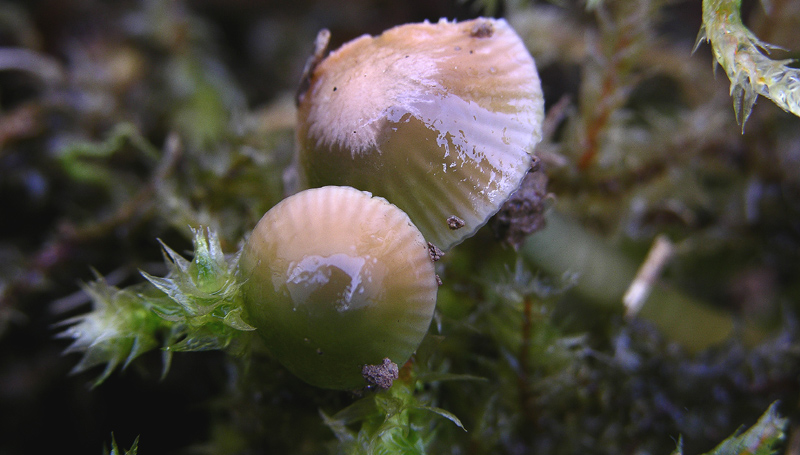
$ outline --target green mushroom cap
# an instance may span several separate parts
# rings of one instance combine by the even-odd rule
[[[399,365],[405,363],[423,339],[432,320],[438,285],[426,242],[406,214],[385,200],[349,187],[325,187],[303,191],[286,199],[274,207],[260,220],[246,244],[240,264],[240,272],[246,280],[243,290],[248,319],[274,356],[294,374],[312,385],[330,389],[353,390],[366,386],[361,369],[366,365],[380,365],[385,357]]]

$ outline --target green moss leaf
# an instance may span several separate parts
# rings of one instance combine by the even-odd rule
[[[148,282],[121,289],[111,286],[101,277],[84,288],[93,301],[92,312],[61,322],[69,327],[56,337],[74,339],[64,353],[81,352],[84,356],[72,371],[77,373],[105,363],[105,368],[93,385],[100,385],[119,365],[124,369],[141,354],[159,347],[164,347],[164,375],[169,368],[171,352],[228,349],[235,354],[244,354],[249,339],[246,334],[255,330],[242,318],[241,285],[236,275],[239,254],[227,257],[223,254],[216,232],[197,228],[194,232],[195,255],[192,261],[187,260],[164,244],[164,254],[169,270],[167,277],[157,277],[141,272]]]
[[[198,229],[194,231],[194,259],[189,261],[162,243],[165,257],[170,270],[166,277],[155,277],[142,271],[142,274],[150,283],[169,297],[160,301],[154,309],[162,318],[176,325],[167,348],[172,351],[196,351],[228,348],[234,340],[255,329],[242,319],[241,283],[236,274],[240,253],[228,258],[224,255],[216,232],[210,229]]]
[[[710,42],[716,60],[725,70],[731,83],[730,93],[733,99],[736,118],[743,128],[758,95],[762,95],[770,99],[781,108],[800,117],[800,70],[789,66],[792,60],[773,60],[763,54],[776,47],[762,41],[743,25],[740,12],[742,0],[703,0],[703,26],[698,37],[698,43],[706,40]]]
[[[108,449],[106,449],[103,451],[105,455],[137,455],[138,451],[138,447],[139,437],[137,436],[128,450],[122,451],[121,452],[119,448],[113,433],[112,432],[111,439],[112,437],[110,453]]]
[[[752,427],[742,433],[738,432],[727,439],[706,455],[729,455],[733,454],[742,455],[771,455],[775,453],[775,446],[783,440],[785,435],[784,431],[789,419],[779,417],[776,408],[778,403],[773,403],[768,409]]]
[[[784,430],[789,420],[779,416],[776,409],[778,402],[774,402],[752,427],[743,432],[739,430],[705,455],[772,455],[778,452],[774,449],[785,437]],[[682,439],[679,439],[676,450],[671,455],[683,455],[682,444]]]
[[[448,411],[441,408],[424,406],[419,406],[415,409],[426,410],[432,412],[451,421],[464,431],[467,431],[462,423],[459,418],[452,413]]]
[[[87,370],[95,366],[105,364],[104,370],[94,382],[93,387],[99,386],[118,365],[125,368],[138,356],[160,345],[160,339],[168,330],[168,324],[153,313],[151,302],[138,292],[138,288],[120,289],[107,283],[99,274],[97,280],[84,286],[85,292],[90,296],[93,305],[92,312],[63,321],[60,325],[68,325],[68,328],[56,335],[57,338],[73,338],[72,344],[65,349],[64,353],[83,352],[83,357],[72,370],[73,374]]]

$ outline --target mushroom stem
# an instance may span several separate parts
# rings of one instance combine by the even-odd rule
[[[573,290],[588,300],[601,305],[618,305],[622,307],[623,296],[636,275],[637,267],[635,263],[598,237],[586,231],[560,214],[553,211],[548,214],[546,227],[529,238],[519,251],[525,260],[551,274],[574,272],[580,275]],[[724,341],[733,333],[735,324],[733,314],[716,309],[674,288],[656,285],[637,315],[651,322],[669,338],[677,342],[690,351],[698,351]],[[758,337],[756,327],[745,327],[745,334],[751,337]]]

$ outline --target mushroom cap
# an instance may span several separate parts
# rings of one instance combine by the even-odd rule
[[[245,280],[243,294],[249,323],[255,327],[272,354],[294,374],[310,384],[325,388],[352,390],[366,385],[361,373],[364,365],[378,365],[387,357],[400,366],[404,364],[420,343],[427,332],[433,315],[438,287],[433,265],[424,238],[405,213],[383,199],[349,187],[325,187],[300,192],[282,201],[264,215],[247,241],[240,263],[240,272]]]
[[[487,221],[518,186],[530,167],[532,147],[540,141],[543,116],[543,97],[535,63],[521,40],[505,20],[482,18],[470,21],[409,24],[395,27],[376,37],[363,36],[349,42],[320,62],[309,75],[309,89],[299,96],[298,121],[298,164],[301,186],[349,185],[385,198],[407,212],[426,239],[444,250],[470,236]],[[464,221],[463,227],[454,229],[447,223],[452,216]]]

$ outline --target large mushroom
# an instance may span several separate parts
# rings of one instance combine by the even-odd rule
[[[310,68],[298,98],[298,166],[301,188],[345,184],[385,198],[406,212],[428,241],[445,250],[470,236],[490,218],[517,187],[531,166],[532,147],[542,138],[543,98],[535,63],[519,37],[504,20],[482,18],[470,21],[409,24],[395,27],[376,37],[363,36],[348,43]]]

